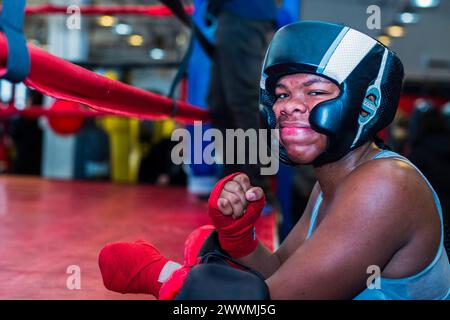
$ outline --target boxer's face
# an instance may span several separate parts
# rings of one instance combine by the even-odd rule
[[[280,131],[280,142],[285,148],[290,159],[295,162],[301,164],[310,163],[320,154],[325,150],[327,142],[327,137],[311,129],[309,122],[309,115],[311,110],[320,102],[332,99],[338,96],[340,91],[338,86],[332,82],[320,76],[301,73],[281,77],[277,83],[275,94],[277,99],[273,107],[277,120]]]

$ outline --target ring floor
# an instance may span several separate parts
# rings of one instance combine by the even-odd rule
[[[199,200],[181,187],[162,187],[143,185],[126,185],[122,184],[52,180],[35,177],[5,176],[0,177],[0,282],[2,286],[0,293],[0,299],[153,299],[148,295],[122,294],[111,292],[104,288],[98,265],[98,253],[106,243],[144,239],[155,245],[162,254],[177,261],[182,261],[183,257],[184,240],[196,227],[212,223],[206,213],[207,206],[205,201]],[[258,236],[269,249],[273,250],[276,245],[275,213],[261,218],[257,226]],[[73,289],[75,270],[79,270],[79,279],[80,289]]]

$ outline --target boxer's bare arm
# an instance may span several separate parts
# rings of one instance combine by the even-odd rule
[[[282,264],[303,244],[306,239],[307,234],[310,222],[311,213],[316,202],[318,196],[321,191],[318,183],[316,183],[312,191],[310,196],[306,207],[300,219],[290,232],[277,251],[277,254]],[[292,200],[295,201],[295,199]]]
[[[317,182],[314,187],[304,212],[300,219],[293,228],[278,249],[278,250],[273,253],[270,252],[260,243],[256,250],[246,257],[240,259],[241,262],[253,268],[258,271],[267,278],[271,276],[289,257],[305,241],[308,230],[311,212],[317,198],[320,192],[320,188]]]
[[[365,288],[368,277],[367,268],[372,265],[377,265],[382,271],[394,255],[404,248],[413,237],[416,231],[415,217],[421,213],[420,204],[427,201],[421,197],[421,188],[415,180],[411,181],[407,168],[391,163],[373,161],[365,166],[365,169],[357,169],[343,182],[329,206],[326,215],[316,229],[311,238],[296,250],[267,281],[272,299],[351,299]]]

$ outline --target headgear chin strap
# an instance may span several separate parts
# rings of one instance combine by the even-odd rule
[[[299,73],[315,74],[326,78],[340,87],[339,97],[319,103],[310,111],[309,122],[314,130],[327,136],[328,140],[326,149],[310,164],[319,165],[336,161],[352,150],[363,144],[392,122],[398,105],[404,72],[402,63],[394,53],[374,39],[358,31],[342,25],[318,21],[304,21],[291,24],[282,28],[275,34],[267,51],[262,73],[260,87],[260,100],[263,116],[266,120],[269,128],[276,129],[276,119],[272,108],[276,100],[275,87],[278,80],[283,76]],[[284,147],[280,146],[280,161],[292,165],[296,165],[288,156]]]

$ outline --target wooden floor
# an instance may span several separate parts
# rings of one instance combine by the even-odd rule
[[[97,261],[99,251],[107,242],[130,241],[145,239],[157,246],[164,255],[172,259],[181,261],[185,237],[193,230],[199,226],[210,223],[206,210],[206,203],[187,193],[186,188],[161,187],[137,185],[124,185],[108,183],[94,183],[47,180],[39,178],[0,176],[0,299],[152,299],[149,295],[124,295],[108,291],[104,288]],[[273,215],[261,218],[257,229],[260,237],[271,248],[275,242],[275,219]],[[68,277],[67,268],[72,265],[79,266],[81,273],[81,289],[69,290],[66,284]]]

